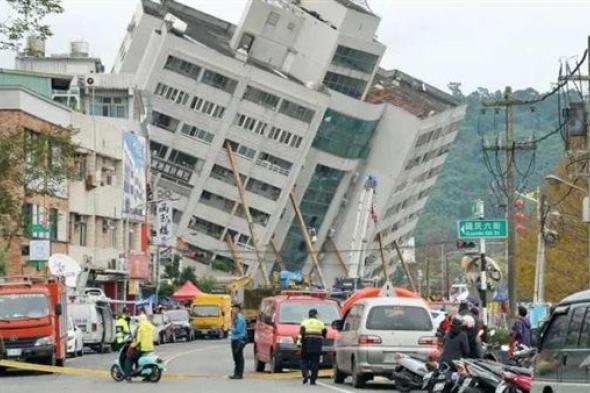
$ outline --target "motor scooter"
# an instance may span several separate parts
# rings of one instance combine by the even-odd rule
[[[400,353],[395,354],[395,360],[397,364],[392,375],[392,378],[395,383],[396,389],[403,393],[413,390],[418,390],[422,389],[425,375],[427,374],[429,370],[427,366],[428,361],[404,354]]]
[[[159,382],[165,369],[164,361],[153,352],[150,352],[140,357],[137,362],[137,366],[132,373],[131,378],[142,377],[144,381],[155,383]],[[121,348],[117,357],[114,361],[110,370],[111,376],[117,383],[125,380],[126,376],[124,369],[125,360],[127,356],[127,351],[129,347],[130,343],[125,343]]]

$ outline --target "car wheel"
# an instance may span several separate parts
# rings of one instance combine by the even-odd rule
[[[83,347],[82,347],[79,352],[78,356],[81,357],[85,356],[84,355],[84,351]]]
[[[176,343],[177,341],[176,335],[177,334],[173,333],[171,339],[171,343]]]
[[[334,358],[333,365],[333,382],[336,384],[343,384],[346,378],[346,374],[341,371],[338,367],[335,356]]]
[[[62,359],[56,359],[55,364],[56,366],[60,367],[64,367],[65,365],[65,358],[60,358]]]
[[[356,388],[361,389],[365,387],[366,383],[366,376],[359,372],[357,369],[355,361],[353,359],[352,364],[352,384],[354,388]]]
[[[221,329],[218,333],[218,337],[219,339],[223,339],[224,337],[224,331],[222,330]]]
[[[271,372],[274,373],[281,373],[283,370],[282,366],[274,353],[271,356],[271,366],[270,364]]]

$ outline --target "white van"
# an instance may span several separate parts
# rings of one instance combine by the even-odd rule
[[[539,347],[539,352],[535,360],[535,367],[531,393],[590,393],[590,289],[569,296],[556,306],[549,321],[545,326]]]
[[[72,319],[74,323],[82,332],[84,345],[98,352],[103,352],[109,350],[115,336],[115,326],[112,313],[110,307],[107,303],[90,301],[92,302],[74,303],[68,304],[68,314]]]
[[[397,297],[380,297],[360,300],[352,307],[344,320],[335,322],[332,326],[341,331],[335,342],[335,354],[333,378],[335,383],[343,383],[346,376],[351,375],[354,388],[360,388],[376,376],[383,376],[391,379],[396,365],[395,353],[403,353],[412,355],[423,354],[425,358],[436,345],[435,329],[428,306],[423,300]]]

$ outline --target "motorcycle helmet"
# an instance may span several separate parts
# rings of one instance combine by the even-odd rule
[[[473,317],[469,315],[463,317],[463,326],[469,329],[474,328],[475,324],[475,321]]]

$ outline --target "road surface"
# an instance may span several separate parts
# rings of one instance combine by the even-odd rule
[[[156,347],[157,354],[167,362],[167,368],[163,380],[156,384],[146,383],[139,380],[129,383],[124,382],[118,383],[107,377],[49,374],[27,371],[11,370],[0,378],[1,393],[23,393],[36,391],[42,393],[83,393],[88,392],[121,393],[121,388],[126,393],[143,392],[188,392],[235,393],[238,389],[242,392],[271,393],[279,392],[284,393],[306,391],[350,393],[356,391],[348,384],[336,385],[328,378],[319,379],[317,386],[302,386],[300,376],[293,373],[269,374],[254,373],[253,364],[252,346],[248,345],[245,350],[246,360],[246,374],[244,380],[230,380],[226,377],[231,373],[233,365],[228,340],[200,340],[189,343],[180,343],[163,345]],[[84,357],[67,360],[67,367],[79,369],[105,370],[109,369],[116,354],[95,354],[88,351]],[[393,385],[381,381],[370,385],[363,392],[374,392],[393,391]]]

